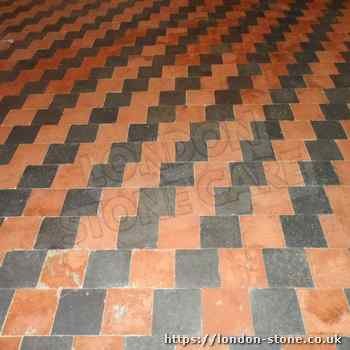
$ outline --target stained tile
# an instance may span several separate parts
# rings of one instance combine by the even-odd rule
[[[122,337],[116,336],[76,336],[74,340],[73,348],[77,350],[93,350],[97,348],[97,347],[102,350],[107,350],[111,349],[118,350],[123,350],[123,341]]]
[[[260,162],[239,162],[235,163],[231,163],[230,166],[232,185],[251,185],[253,186],[266,185],[266,180],[262,163]]]
[[[108,162],[116,169],[123,166],[129,162],[135,163],[133,162],[139,162],[141,158],[141,144],[138,142],[129,142],[125,143],[113,143],[111,149]]]
[[[232,105],[228,104],[218,104],[216,105],[212,105],[206,106],[206,120],[209,121],[225,121],[234,120],[234,116],[233,109]]]
[[[100,190],[92,189],[70,189],[67,193],[61,214],[63,216],[83,216],[96,215],[98,208],[100,196],[101,194]]]
[[[123,181],[123,177],[124,167],[115,167],[111,164],[96,164],[92,169],[91,173],[89,178],[88,187],[120,187]]]
[[[240,143],[244,160],[245,161],[264,161],[275,160],[275,155],[270,141],[266,140],[262,140],[250,141],[243,140],[245,141],[240,141]]]
[[[115,108],[94,108],[91,113],[89,121],[91,123],[101,124],[104,123],[115,123],[117,120],[118,114],[118,110]]]
[[[208,159],[208,151],[206,142],[201,140],[196,139],[186,142],[176,142],[176,161],[204,161]]]
[[[128,140],[129,142],[146,141],[153,141],[157,139],[158,129],[158,125],[156,124],[131,124],[129,127]]]
[[[78,144],[51,144],[46,155],[44,162],[44,164],[60,164],[73,163],[77,154],[79,146]]]
[[[252,211],[251,195],[249,187],[243,186],[236,186],[228,188],[215,188],[215,201],[216,215],[239,215],[250,214]]]
[[[56,174],[57,166],[51,165],[44,165],[40,166],[27,166],[23,174],[18,186],[20,188],[49,188],[51,185]]]
[[[162,91],[160,92],[159,101],[160,105],[185,105],[186,103],[186,95],[184,91]]]
[[[174,106],[162,105],[160,106],[152,106],[148,108],[148,111],[147,122],[151,124],[167,122],[174,122],[176,117],[176,113],[175,108]]]
[[[4,165],[8,164],[11,160],[17,149],[17,145],[13,144],[3,144],[5,145],[0,145],[0,165]]]
[[[214,121],[205,121],[207,122],[195,123],[191,123],[190,126],[190,134],[192,139],[197,140],[205,141],[210,140],[215,140],[220,138],[220,133],[219,126],[218,122]]]
[[[187,162],[177,162],[175,163],[162,163],[160,170],[160,186],[193,186],[194,182],[193,167],[193,163]]]
[[[65,141],[67,143],[85,143],[94,142],[96,139],[97,132],[98,130],[98,126],[96,125],[91,124],[89,125],[72,125]]]
[[[281,104],[275,103],[277,104],[267,105],[263,106],[264,112],[267,120],[293,120],[294,118],[293,113],[289,105],[287,104]]]

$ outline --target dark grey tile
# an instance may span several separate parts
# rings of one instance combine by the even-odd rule
[[[282,249],[263,249],[263,254],[265,265],[265,267],[270,287],[313,287],[313,283],[306,257],[303,249],[289,249],[286,248]]]
[[[57,335],[99,335],[105,296],[105,290],[89,289],[78,290],[66,289],[67,290],[62,290],[58,308],[55,319],[52,334]]]
[[[201,288],[220,287],[220,280],[218,268],[218,253],[216,249],[202,249],[198,250],[176,250],[176,284],[177,288]]]
[[[79,218],[75,217],[48,217],[43,220],[41,225],[35,246],[36,249],[63,249],[72,248],[74,245],[78,227],[79,223]]]
[[[176,162],[174,163],[162,163],[160,171],[160,186],[194,186],[193,163],[189,162]]]
[[[346,134],[340,122],[338,121],[311,121],[311,124],[313,128],[317,138],[322,139],[347,139]]]
[[[223,215],[221,216],[230,215],[241,215],[253,213],[252,212],[251,195],[249,187],[245,186],[235,186],[228,188],[214,188],[215,196],[215,201],[216,215]]]
[[[289,73],[289,75],[293,76],[294,75],[301,75],[312,74],[312,71],[310,67],[307,63],[298,63],[294,64],[287,64],[287,68]]]
[[[262,73],[259,64],[255,63],[249,63],[245,64],[238,64],[237,66],[239,74],[239,76],[244,76],[261,75]]]
[[[122,217],[120,223],[119,227],[118,240],[117,246],[121,249],[146,248],[156,248],[158,238],[159,222],[159,218],[153,215],[149,216],[130,216]]]
[[[49,188],[51,185],[56,174],[57,169],[57,165],[30,165],[32,166],[27,166],[18,185],[19,188]]]
[[[89,124],[91,125],[72,125],[65,141],[67,143],[90,143],[95,141],[98,129],[98,125]]]
[[[161,91],[160,93],[159,100],[159,104],[162,105],[185,105],[186,103],[186,95],[185,91]]]
[[[117,121],[118,113],[118,109],[116,108],[94,108],[91,112],[89,120],[89,123],[94,123],[98,124],[105,123],[114,123]]]
[[[232,185],[247,185],[258,186],[267,184],[266,180],[263,166],[262,162],[236,162],[234,163],[230,163],[230,169],[231,175]]]
[[[282,88],[305,88],[307,87],[304,80],[302,75],[298,76],[299,75],[291,76],[287,76],[289,75],[285,76],[280,76],[279,78],[281,85]]]
[[[241,95],[239,90],[218,90],[216,91],[215,92],[215,103],[219,105],[220,104],[225,104],[229,105],[242,104],[242,100]]]
[[[337,350],[349,350],[350,348],[350,337],[342,337],[342,344],[337,344],[336,349]]]
[[[101,288],[124,287],[128,285],[129,279],[130,259],[131,253],[127,250],[118,250],[114,251],[95,251],[90,254],[84,285],[84,288]]]
[[[229,104],[219,104],[217,105],[210,105],[206,106],[205,112],[206,114],[206,120],[209,121],[227,121],[234,120],[233,106]]]
[[[43,110],[38,110],[34,117],[32,121],[32,125],[53,125],[58,124],[60,120],[63,113],[63,109],[56,109],[51,108]]]
[[[8,289],[0,289],[0,329],[2,329],[2,326],[7,314],[8,309],[12,300],[13,294],[14,294],[14,290]],[[1,273],[1,267],[0,269],[0,275]]]
[[[123,92],[121,93],[108,93],[105,100],[104,104],[104,108],[118,108],[124,106],[129,106],[131,102],[131,93],[127,92]]]
[[[124,82],[123,87],[123,91],[127,92],[142,91],[146,91],[148,88],[148,79],[144,78],[137,78],[135,79],[125,79]]]
[[[51,103],[49,108],[51,109],[55,109],[74,108],[75,106],[79,96],[78,94],[59,94],[55,95]]]
[[[208,216],[204,217],[201,217],[200,229],[201,239],[201,248],[214,248],[229,247],[233,247],[237,248],[242,246],[241,236],[240,229],[239,220],[237,216]]]
[[[301,314],[295,290],[293,289],[287,289],[279,288],[277,289],[253,289],[251,292],[251,301],[254,326],[256,335],[264,336],[273,334],[284,335],[304,335],[305,333]]]
[[[273,103],[279,103],[284,104],[293,103],[297,103],[299,102],[296,94],[293,89],[289,89],[283,88],[285,89],[276,89],[270,90],[270,92]]]
[[[176,118],[176,111],[175,106],[162,105],[160,106],[150,106],[148,109],[147,123],[151,124],[163,122],[174,122]]]
[[[72,89],[73,94],[74,93],[89,92],[95,92],[96,90],[97,84],[97,80],[95,79],[89,79],[87,80],[76,80]]]
[[[271,105],[264,105],[263,107],[265,116],[267,120],[293,120],[294,118],[293,112],[288,104],[273,104]]]
[[[350,88],[346,87],[348,88],[339,88],[325,89],[325,93],[330,103],[337,104],[348,103],[346,104],[350,103]]]
[[[11,131],[6,141],[6,144],[29,144],[34,143],[36,136],[40,129],[40,126],[36,125],[34,126],[14,126]]]
[[[201,298],[199,290],[185,289],[165,289],[161,290],[155,290],[153,313],[153,335],[165,336],[163,334],[199,335],[201,331]],[[167,309],[167,313],[163,311]]]
[[[0,146],[0,165],[4,165],[8,164],[11,160],[17,149],[17,145],[13,144],[3,144],[1,145]]]
[[[333,81],[334,84],[336,88],[343,88],[350,87],[350,74],[341,74],[339,75],[330,75],[330,77]]]
[[[126,337],[125,342],[125,350],[175,350],[175,345],[173,344],[166,343],[164,338],[165,334],[164,337],[160,336],[130,336]]]
[[[157,139],[158,131],[158,124],[130,124],[129,126],[128,139],[129,142],[142,141],[140,142],[147,141],[154,141]]]
[[[324,161],[325,160],[343,160],[343,157],[337,145],[334,140],[327,140],[323,139],[323,140],[308,141],[304,141],[311,159],[314,160]]]
[[[97,164],[93,166],[91,171],[88,183],[88,187],[120,187],[123,180],[124,166],[116,167],[111,164]]]
[[[295,213],[308,215],[313,214],[328,214],[332,213],[332,211],[328,199],[324,190],[322,187],[314,186],[309,186],[307,187],[290,187],[289,190],[290,197],[292,201]]]
[[[22,341],[21,350],[71,350],[73,341],[73,337],[67,336],[25,336]]]
[[[304,161],[299,163],[300,168],[304,179],[305,185],[335,185],[339,184],[339,180],[337,175],[330,161]]]
[[[200,80],[197,76],[197,78],[184,78],[178,77],[180,78],[175,78],[175,90],[179,91],[192,90],[196,90],[200,89]]]
[[[51,144],[46,155],[44,162],[44,164],[62,164],[73,163],[79,148],[79,144]]]
[[[32,190],[26,189],[18,189],[20,190],[12,189],[4,189],[0,191],[0,217],[4,217],[19,216],[21,215]]]
[[[5,257],[2,265],[0,268],[0,288],[32,288],[36,286],[44,260],[45,260],[46,252],[42,251],[13,251],[7,253]]]
[[[324,115],[326,120],[345,120],[350,119],[350,108],[345,104],[321,104],[320,107]]]
[[[240,141],[240,144],[244,160],[245,161],[264,161],[275,160],[275,157],[271,142],[268,140],[258,140],[250,141],[242,140],[244,141]]]
[[[345,290],[345,294],[347,298],[349,304],[350,306],[350,289],[345,289],[344,292]]]
[[[148,216],[152,215],[159,216],[171,216],[175,215],[175,188],[167,187],[161,188],[142,188],[140,189],[138,209],[138,216]]]
[[[176,161],[187,161],[191,162],[196,161],[204,161],[208,160],[208,156],[207,143],[204,141],[198,139],[194,139],[187,142],[176,142],[175,146],[176,148]]]
[[[197,140],[204,141],[202,142],[209,140],[215,140],[220,138],[220,136],[219,123],[215,121],[206,121],[208,122],[204,122],[192,123],[190,125],[190,134],[192,139]]]
[[[283,139],[283,136],[279,121],[277,120],[271,120],[269,121],[255,121],[251,122],[251,127],[253,132],[254,138],[258,140]]]
[[[212,76],[211,67],[211,65],[203,64],[199,65],[188,66],[188,76],[191,77]]]
[[[254,88],[252,80],[250,76],[235,76],[231,77],[227,77],[227,81],[228,85],[231,90],[246,89],[252,89]]]
[[[63,207],[61,212],[61,216],[93,216],[97,215],[97,213],[101,192],[99,189],[70,189],[67,193],[65,199]]]
[[[123,167],[126,163],[130,162],[132,163],[139,162],[141,158],[141,143],[137,142],[128,142],[124,143],[116,143],[112,144],[111,151],[110,151],[108,163],[109,163],[116,169]]]

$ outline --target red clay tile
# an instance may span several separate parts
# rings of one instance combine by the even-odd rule
[[[235,120],[239,121],[261,121],[265,120],[265,116],[262,105],[247,105],[244,104],[240,105],[234,105]]]
[[[306,140],[310,140],[315,139],[315,134],[310,122],[301,120],[299,121],[281,121],[280,124],[285,139]]]
[[[97,350],[95,349],[104,350],[123,350],[123,338],[116,336],[75,336],[73,344],[73,348],[76,350]]]
[[[159,124],[158,135],[158,140],[166,142],[166,141],[170,142],[175,141],[173,142],[182,141],[188,141],[190,137],[190,126],[188,122],[175,122],[173,123],[161,123]]]
[[[350,227],[350,219],[348,216],[326,215],[320,215],[319,219],[324,233],[329,247],[334,248],[350,248],[350,232],[348,228]]]
[[[337,140],[334,142],[336,142],[339,148],[344,160],[350,160],[350,144],[349,140]]]
[[[54,179],[51,187],[54,189],[59,189],[80,188],[84,188],[87,186],[92,166],[91,165],[90,169],[84,168],[82,164],[71,164],[67,165],[65,164],[59,166]]]
[[[209,189],[207,188],[222,187],[230,187],[231,183],[230,175],[227,163],[219,162],[212,163],[204,162],[194,162],[194,168],[195,186],[199,188],[204,188]]]
[[[267,184],[275,187],[298,186],[304,185],[303,177],[302,177],[298,163],[294,161],[282,162],[273,162],[267,161],[263,162],[264,170]]]
[[[126,164],[124,171],[123,180],[123,187],[134,187],[138,188],[143,187],[155,187],[159,186],[160,178],[160,164],[155,163],[148,161],[149,162],[135,163],[130,163]]]
[[[186,93],[186,99],[187,105],[198,105],[200,106],[211,105],[215,103],[215,96],[213,91],[205,90],[188,90]]]
[[[240,144],[238,140],[208,140],[207,143],[208,153],[208,157],[209,161],[242,161],[242,156]]]
[[[253,139],[253,135],[251,130],[250,123],[242,120],[237,120],[239,121],[220,122],[220,131],[221,139],[224,140],[228,139],[233,140],[249,140]]]
[[[304,142],[301,140],[273,140],[272,143],[275,154],[277,160],[288,161],[293,161],[308,160],[309,156]]]
[[[325,95],[322,89],[320,88],[315,87],[311,88],[299,88],[295,89],[295,91],[299,101],[299,103],[304,104],[302,103],[314,104],[312,103],[319,104],[328,103],[328,100]]]
[[[20,349],[21,339],[20,337],[0,337],[0,347],[1,349],[12,350],[18,350]]]
[[[295,120],[324,120],[324,116],[318,104],[291,104],[292,111],[295,118]]]
[[[347,216],[348,214],[348,209],[350,206],[350,187],[344,186],[326,186],[325,189],[328,198],[332,209],[334,214],[340,215],[343,216]]]

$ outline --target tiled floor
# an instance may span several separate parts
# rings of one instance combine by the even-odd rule
[[[163,334],[280,335],[345,335],[343,345],[291,346],[216,346],[222,350],[350,350],[350,2],[345,0],[83,0],[5,0],[0,3],[0,336],[0,350],[69,350],[179,350],[180,346],[162,344]]]

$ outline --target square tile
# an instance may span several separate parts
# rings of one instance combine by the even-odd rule
[[[229,188],[214,188],[215,196],[215,201],[216,215],[242,215],[252,213],[251,195],[249,187],[243,186],[236,186]]]
[[[216,287],[220,287],[220,279],[218,269],[218,254],[216,249],[204,249],[202,250],[176,250],[176,284],[177,288],[195,288]]]
[[[304,335],[304,328],[301,314],[295,290],[291,289],[277,288],[279,289],[255,289],[251,291],[251,301],[254,324],[256,335],[268,335],[272,334],[285,335]]]
[[[151,106],[148,108],[147,123],[152,124],[167,122],[174,122],[176,118],[176,113],[175,106],[162,105],[160,106]]]
[[[112,251],[102,250],[104,251],[95,251],[90,254],[89,261],[87,267],[84,288],[101,288],[124,287],[128,285],[129,281],[130,258],[131,254],[129,250]]]
[[[346,139],[347,137],[345,132],[340,122],[338,121],[311,121],[311,124],[318,139]]]
[[[156,246],[158,235],[159,219],[155,216],[127,216],[121,218],[119,229],[118,237],[118,241],[117,245],[119,249],[150,248],[156,248]]]
[[[95,335],[99,334],[105,297],[105,290],[91,289],[76,290],[70,289],[64,289],[61,293],[60,299],[53,327],[52,334],[57,335]]]
[[[157,139],[158,131],[158,124],[130,124],[129,129],[128,136],[128,140],[129,142],[142,141],[142,142],[147,141],[154,141]]]
[[[312,279],[307,260],[304,251],[301,249],[264,249],[263,253],[268,280],[271,287],[313,287]]]
[[[176,145],[176,161],[183,162],[187,161],[191,162],[196,161],[204,161],[208,160],[208,154],[207,143],[204,141],[196,139],[186,142],[176,142],[175,147]]]
[[[36,125],[34,126],[14,126],[11,131],[5,142],[7,144],[30,144],[34,143],[35,140],[38,133],[40,129],[40,126]]]
[[[26,288],[35,287],[37,283],[43,263],[44,263],[46,252],[42,251],[13,251],[6,254],[4,260],[0,269],[0,288]]]
[[[93,166],[90,175],[88,185],[88,187],[120,187],[123,181],[124,167],[115,167],[110,164],[97,164]]]
[[[2,330],[3,323],[6,318],[7,312],[13,297],[14,291],[10,289],[1,289],[0,292],[0,327]]]
[[[51,185],[56,174],[57,166],[53,165],[40,165],[34,166],[27,166],[18,185],[19,188],[49,188]]]
[[[300,169],[302,174],[304,178],[305,185],[315,186],[316,185],[338,185],[339,181],[338,177],[333,167],[331,162],[327,161],[314,161],[310,162],[299,162]]]
[[[92,125],[72,125],[66,138],[65,143],[84,143],[95,142],[97,134],[98,129],[97,125],[90,124]]]
[[[101,329],[101,334],[134,335],[151,335],[152,321],[153,289],[133,289],[123,288],[121,289],[109,289],[107,292],[103,322]]]
[[[236,162],[234,163],[230,163],[230,169],[231,175],[232,185],[247,185],[254,186],[267,185],[262,162]]]
[[[344,158],[343,157],[337,145],[334,140],[326,140],[322,140],[308,141],[304,141],[311,159],[317,161],[337,160],[341,160]]]
[[[63,249],[72,248],[74,245],[76,235],[79,223],[79,218],[75,217],[48,217],[43,219],[40,229],[35,246],[35,249]]]
[[[333,212],[330,206],[329,201],[325,192],[322,187],[314,186],[309,186],[307,187],[290,187],[289,190],[290,197],[292,201],[295,213],[308,215],[315,214],[329,214]]]
[[[200,229],[201,237],[201,247],[204,248],[235,247],[237,248],[242,246],[240,230],[239,221],[238,217],[234,216],[227,216],[229,217],[221,216],[208,216],[204,217],[201,217]]]
[[[327,247],[327,243],[322,230],[318,217],[314,215],[296,215],[294,216],[281,216],[281,221],[284,233],[285,240],[288,247]]]
[[[206,106],[205,113],[206,111],[206,120],[209,121],[227,121],[234,120],[233,108],[232,105],[229,105],[220,104],[216,105],[212,105]]]
[[[242,151],[244,161],[264,161],[275,160],[275,155],[272,146],[271,142],[267,140],[259,140],[251,141],[243,140],[245,141],[240,141],[240,144]]]
[[[177,162],[175,163],[162,163],[160,170],[160,186],[193,186],[194,182],[193,167],[193,163],[187,162]]]
[[[73,338],[68,336],[25,336],[22,341],[21,350],[44,350],[48,349],[53,350],[70,350],[73,342]]]
[[[22,213],[31,192],[29,189],[22,189],[18,190],[12,189],[2,189],[0,192],[0,217],[17,216],[21,216]]]
[[[189,289],[164,289],[164,290],[155,290],[153,312],[153,329],[152,334],[162,336],[166,334],[199,335],[201,332],[201,298],[199,290]],[[166,314],[163,310],[167,310]]]
[[[62,164],[73,163],[74,161],[79,148],[79,144],[51,144],[49,147],[48,151],[44,160],[44,164]]]
[[[118,169],[120,167],[124,166],[125,164],[130,162],[133,163],[139,162],[141,159],[141,143],[137,142],[128,142],[124,143],[113,143],[110,152],[108,162],[112,165],[114,169]]]
[[[68,190],[63,207],[61,214],[61,216],[90,216],[97,215],[97,212],[100,199],[101,191],[96,189],[72,189]]]
[[[269,105],[265,105],[263,106],[264,112],[265,115],[267,120],[293,120],[294,118],[293,112],[288,104],[282,104],[274,103],[276,104]]]

